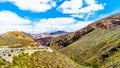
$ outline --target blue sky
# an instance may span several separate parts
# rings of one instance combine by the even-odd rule
[[[91,23],[94,21],[98,20],[107,16],[118,13],[120,12],[120,1],[118,0],[82,0],[23,0],[0,0],[0,34],[3,33],[7,32],[5,31],[10,31],[15,30],[22,31],[30,33],[36,33],[51,32],[55,31],[62,30],[70,32],[78,30]]]

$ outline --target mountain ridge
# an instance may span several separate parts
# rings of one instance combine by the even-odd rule
[[[109,29],[113,27],[115,27],[119,25],[120,25],[120,13],[113,15],[99,20],[90,24],[83,28],[77,31],[65,34],[52,39],[50,43],[47,45],[50,46],[55,49],[60,49],[67,46],[68,45],[74,42],[79,39],[83,36],[91,32],[96,28]]]

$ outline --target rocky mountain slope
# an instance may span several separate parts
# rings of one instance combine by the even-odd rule
[[[119,48],[120,50],[120,26],[119,26],[109,29],[96,28],[95,30],[87,34],[75,42],[64,48],[60,50],[59,51],[63,54],[64,54],[75,61],[76,62],[80,64],[81,64],[82,61],[82,64],[90,66],[89,65],[97,66],[100,67],[100,66],[105,64],[109,62],[108,58],[109,59],[112,56],[114,56],[113,58],[110,59],[115,59],[115,60],[111,61],[112,62],[116,61],[116,59],[115,58],[114,54],[118,52],[118,53],[120,52]],[[109,65],[114,65],[114,63],[113,63]],[[105,67],[108,68],[110,67]],[[117,55],[119,56],[120,56],[120,55]]]
[[[91,32],[97,28],[108,29],[109,29],[116,26],[120,25],[120,14],[117,14],[110,16],[100,20],[88,25],[88,26],[85,27],[75,32],[68,33],[57,37],[53,38],[49,44],[47,45],[53,48],[54,49],[60,49],[67,46],[72,43],[76,41],[85,35]]]
[[[49,42],[50,47],[59,51],[63,54],[67,56],[76,62],[83,65],[90,66],[98,68],[119,68],[120,66],[120,58],[119,60],[120,54],[119,55],[120,51],[120,14],[117,14],[110,16],[95,22],[78,31],[70,33],[60,36],[57,37],[52,40],[50,44]]]

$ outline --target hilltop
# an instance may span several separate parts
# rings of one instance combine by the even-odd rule
[[[33,41],[32,37],[31,37],[23,32],[15,31],[10,31],[5,33],[1,36],[5,36],[12,35],[20,39],[24,39]]]
[[[32,39],[33,38],[28,35],[24,33],[17,31],[10,31],[8,32],[7,32],[1,35],[0,38],[0,47],[24,47],[33,46],[37,46],[38,44]]]

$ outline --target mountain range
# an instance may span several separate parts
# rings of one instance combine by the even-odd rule
[[[3,46],[10,46],[15,48],[16,46],[14,46],[18,44],[22,45],[18,47],[27,47],[30,46],[30,43],[33,43],[33,47],[41,45],[46,45],[46,49],[48,47],[52,48],[53,52],[42,51],[38,51],[31,54],[31,55],[23,53],[20,54],[13,57],[13,63],[8,62],[1,58],[0,59],[0,66],[3,67],[1,66],[12,68],[38,68],[36,67],[41,68],[120,68],[120,13],[113,15],[99,20],[94,22],[79,30],[74,32],[70,32],[60,31],[52,33],[33,34],[28,34],[23,32],[11,31],[13,32],[8,32],[0,36],[0,45]]]
[[[58,31],[54,32],[48,33],[47,32],[39,34],[28,34],[40,45],[44,45],[45,46],[49,43],[51,39],[60,35],[66,34],[68,32],[64,31]]]

